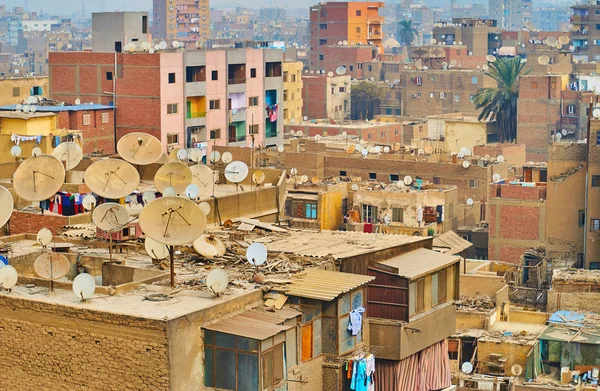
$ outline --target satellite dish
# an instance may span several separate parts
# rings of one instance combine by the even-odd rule
[[[15,106],[15,110],[17,111],[21,111],[23,106],[22,104],[18,104]]]
[[[53,150],[52,155],[62,162],[64,162],[66,170],[70,170],[76,167],[83,158],[83,152],[81,148],[77,143],[71,142],[65,142],[60,144]]]
[[[193,162],[197,163],[201,162],[202,158],[203,158],[203,154],[201,150],[196,148],[193,148],[189,150],[188,155],[188,159],[192,161]]]
[[[392,145],[392,150],[397,151],[399,151],[401,148],[401,143],[399,142],[394,142]]]
[[[351,189],[354,191],[358,191],[359,189],[359,185],[355,183],[353,185],[352,183]]]
[[[227,180],[233,183],[238,183],[243,181],[247,177],[248,173],[248,166],[243,162],[239,161],[235,161],[228,164],[225,168],[224,174]]]
[[[75,105],[80,105],[81,104],[81,100],[80,99],[76,99],[75,101]]]
[[[179,48],[180,44],[180,42],[176,40],[175,39],[172,43],[172,47],[175,48]]]
[[[593,117],[597,119],[600,118],[600,108],[594,108],[592,112]]]
[[[214,269],[207,275],[206,282],[207,288],[216,295],[220,294],[226,290],[228,283],[228,277],[226,272],[222,269]]]
[[[484,65],[483,64],[482,69],[485,71],[489,70],[489,66],[488,65]]]
[[[563,35],[558,38],[558,42],[562,45],[565,45],[569,43],[570,41],[570,40],[569,36],[565,35]]]
[[[404,189],[406,186],[404,182],[402,181],[397,181],[396,184],[397,187],[401,189]]]
[[[81,273],[74,278],[72,286],[73,291],[75,295],[83,301],[84,301],[92,297],[95,291],[96,285],[94,277],[87,273]]]
[[[97,202],[95,197],[91,194],[88,194],[82,198],[82,204],[85,210],[89,211],[93,209],[95,206]]]
[[[29,112],[30,110],[30,106],[26,104],[22,106],[23,113],[24,112]]]
[[[205,216],[208,216],[210,214],[211,208],[209,203],[207,202],[202,202],[198,205],[201,210]]]
[[[298,130],[296,133],[296,134],[298,137],[302,137],[303,136],[303,132],[302,130]]]
[[[148,165],[156,162],[161,158],[162,152],[162,146],[160,141],[155,137],[149,134],[140,132],[133,132],[125,135],[118,141],[117,150],[121,157],[128,162],[137,165]]]
[[[403,180],[404,184],[408,186],[412,184],[412,177],[408,176],[405,176]]]
[[[144,204],[147,204],[155,199],[156,199],[156,197],[155,192],[151,191],[144,191],[142,195],[142,199]]]
[[[468,198],[466,202],[467,202],[467,205],[472,206],[474,202],[472,198]]]
[[[464,161],[463,161],[462,165],[465,169],[469,168],[470,164],[470,162],[466,160]]]
[[[283,153],[285,149],[283,145],[281,145],[277,147],[277,149],[279,153]]]
[[[306,117],[305,115],[303,118],[304,121],[307,121],[308,119],[307,115]]]
[[[321,137],[321,136],[317,134],[314,139],[315,139],[315,143],[316,142],[320,141]]]
[[[519,376],[521,375],[523,371],[522,367],[518,364],[514,364],[511,368],[511,373],[515,376]]]
[[[194,199],[198,197],[200,192],[200,190],[198,186],[196,184],[192,183],[193,184],[188,185],[185,191],[186,196],[191,199]]]
[[[146,235],[156,241],[170,246],[190,244],[202,234],[206,226],[206,218],[199,207],[192,201],[186,198],[180,197],[163,197],[155,200],[148,204],[141,212],[139,216],[139,222],[140,226]]]
[[[17,157],[21,155],[22,151],[21,147],[17,145],[16,145],[11,148],[11,155],[15,157]]]
[[[500,163],[504,162],[505,160],[504,156],[502,155],[498,155],[497,160]]]
[[[303,183],[307,183],[309,179],[307,175],[302,175],[300,179],[300,182]]]
[[[43,228],[38,231],[38,232],[36,237],[37,241],[41,246],[45,247],[52,242],[53,236],[52,232],[47,228]]]
[[[496,182],[500,181],[501,179],[501,175],[498,173],[494,173],[493,176],[493,181]]]
[[[40,147],[34,147],[32,150],[32,155],[33,157],[38,156],[44,153],[42,151]]]
[[[550,61],[550,60],[549,56],[545,55],[542,55],[538,57],[538,63],[541,65],[548,65]]]
[[[249,263],[254,266],[259,266],[265,263],[267,259],[267,249],[263,244],[259,243],[252,243],[248,248],[246,252],[246,258]]]
[[[95,208],[92,214],[92,222],[101,230],[109,232],[121,229],[123,227],[129,223],[129,215],[125,207],[117,203],[108,202],[100,205]]]
[[[5,266],[0,268],[0,285],[3,289],[8,290],[12,289],[16,284],[18,280],[18,274],[16,270],[13,266],[9,265],[5,265]]]
[[[366,157],[367,156],[369,152],[368,149],[364,148],[366,149],[362,149],[361,153],[363,157]]]
[[[168,247],[164,244],[158,242],[148,237],[146,237],[144,246],[146,252],[153,260],[161,260],[165,259],[169,257],[169,251]]]
[[[487,55],[486,58],[487,61],[491,63],[496,61],[496,56],[492,55]]]
[[[71,268],[71,264],[65,256],[59,253],[53,252],[45,252],[36,258],[33,265],[35,273],[44,279],[53,281],[61,278],[68,274]]]
[[[346,67],[344,66],[338,66],[336,69],[336,74],[340,76],[345,74],[346,72]]]
[[[464,362],[461,367],[462,372],[466,374],[470,374],[473,370],[473,365],[469,362]]]
[[[195,165],[190,167],[192,174],[192,183],[198,186],[200,196],[201,195],[208,195],[212,193],[214,182],[214,177],[213,170],[209,167],[205,165]]]
[[[228,164],[232,162],[233,160],[233,156],[231,152],[227,151],[222,154],[221,159],[224,162],[222,163]]]
[[[356,148],[356,146],[352,144],[346,147],[346,152],[349,154],[353,154],[355,152]]]
[[[103,159],[95,162],[86,169],[84,176],[86,185],[95,193],[100,196],[111,199],[118,199],[129,195],[137,188],[140,181],[139,173],[133,165],[125,161],[118,159]]]
[[[252,178],[254,183],[258,185],[262,184],[266,179],[266,174],[261,170],[257,170],[253,173]]]
[[[184,149],[178,149],[176,153],[176,155],[177,159],[182,161],[186,159],[188,155],[187,151]]]
[[[559,42],[557,38],[553,36],[550,36],[546,38],[546,44],[549,46],[553,46],[555,47],[558,43]]]
[[[168,45],[167,42],[163,41],[161,41],[158,45],[158,46],[160,50],[164,50],[167,49]]]
[[[560,133],[556,133],[555,137],[556,139],[556,141],[560,141],[562,138],[562,134]]]
[[[298,175],[297,174],[297,169],[293,167],[293,168],[290,169],[290,174],[294,176]]]
[[[26,160],[18,167],[13,176],[14,189],[18,196],[29,201],[41,201],[46,200],[55,195],[60,189],[64,182],[65,174],[65,170],[63,164],[57,159],[50,155],[39,155],[41,156],[32,157]]]
[[[177,196],[177,192],[173,187],[169,186],[167,187],[166,187],[162,193],[163,196],[166,197],[173,197]]]
[[[212,164],[216,163],[220,160],[221,156],[220,152],[218,151],[212,151],[210,155],[210,160]]]
[[[425,149],[423,149],[426,154],[431,154],[433,151],[433,149],[431,145],[428,145],[423,148]]]
[[[14,203],[13,197],[9,190],[1,186],[0,187],[0,227],[4,226],[10,218],[12,214]]]
[[[385,152],[386,154],[390,152],[390,147],[388,146],[384,146],[383,150],[384,154]]]
[[[193,183],[192,171],[187,165],[181,162],[170,162],[159,168],[155,175],[154,180],[155,187],[159,192],[164,193],[164,190],[168,187],[173,187],[178,195],[179,194],[183,193],[189,184]]]
[[[419,148],[417,152],[419,156],[420,155],[424,155],[425,154],[425,150],[423,148]]]
[[[563,136],[567,136],[568,133],[566,129],[562,129],[561,132]]]
[[[334,73],[331,71],[328,72],[328,77],[333,77]]]
[[[203,234],[193,242],[193,248],[201,255],[207,258],[212,258],[219,257],[223,256],[226,252],[226,247],[221,240],[216,237],[212,235],[207,234]]]

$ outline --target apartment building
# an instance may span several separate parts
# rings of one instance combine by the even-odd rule
[[[323,119],[342,120],[347,118],[350,114],[351,104],[351,78],[349,75],[339,76],[330,76],[322,74],[305,74],[303,77],[303,87],[302,91],[303,97],[303,115],[311,119]]]
[[[525,28],[533,28],[533,5],[531,0],[489,0],[489,18],[497,20],[499,27],[510,30],[519,30]]]
[[[227,50],[166,51],[155,53],[92,53],[84,52],[62,53],[50,53],[50,96],[56,100],[72,102],[76,99],[88,102],[117,106],[115,125],[117,139],[130,132],[147,132],[159,138],[167,151],[177,147],[197,147],[208,150],[215,145],[249,145],[254,141],[256,145],[274,145],[282,141],[283,125],[282,116],[283,88],[282,68],[283,52],[272,49],[235,49]]]
[[[211,37],[210,32],[210,13],[209,0],[153,0],[153,24],[152,33],[154,37],[169,40],[176,40],[183,42],[187,45],[192,44],[194,46],[196,41],[200,41],[203,45]]]
[[[92,13],[92,51],[97,52],[122,52],[125,46],[132,43],[139,47],[141,43],[149,40],[148,29],[148,12],[102,12],[100,13]]]
[[[36,76],[38,77],[8,78],[0,79],[0,105],[19,104],[32,95],[40,98],[48,98],[48,77]]]
[[[379,15],[379,9],[384,7],[382,2],[329,2],[316,4],[310,8],[310,40],[309,65],[312,70],[325,70],[325,46],[336,45],[341,42],[351,46],[358,45],[369,45],[377,47],[378,53],[383,55],[383,30],[384,18]]]
[[[285,61],[283,64],[283,100],[284,104],[283,115],[284,124],[299,123],[302,121],[303,98],[303,83],[302,79],[303,63],[298,61],[298,62]]]
[[[443,43],[447,45],[457,44],[466,46],[470,55],[477,56],[485,56],[489,54],[493,54],[494,50],[498,50],[502,45],[501,30],[495,20],[489,19],[461,18],[454,18],[451,23],[438,23],[433,28],[433,34],[432,38],[438,43]]]

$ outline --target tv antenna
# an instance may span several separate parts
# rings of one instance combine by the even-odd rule
[[[96,194],[103,197],[111,199],[118,199],[131,194],[138,186],[140,181],[140,177],[138,172],[134,166],[126,161],[118,159],[103,159],[95,162],[87,168],[84,175],[85,181],[89,188]]]
[[[149,134],[140,132],[133,133],[130,133],[122,137],[117,144],[117,151],[122,158],[128,162],[137,165],[148,165],[156,162],[162,157],[162,146],[160,141],[155,137]]]
[[[162,193],[168,187],[173,187],[178,195],[184,192],[187,186],[193,182],[192,173],[191,169],[185,164],[181,162],[170,162],[159,168],[154,177],[154,183],[157,190]]]
[[[13,176],[14,189],[18,196],[29,201],[42,201],[48,199],[59,191],[64,182],[65,174],[65,170],[63,164],[57,159],[50,155],[39,155],[41,156],[32,157],[26,160],[18,167]]]

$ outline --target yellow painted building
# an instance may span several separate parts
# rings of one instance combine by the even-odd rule
[[[284,110],[284,124],[296,123],[300,123],[302,119],[303,100],[302,95],[303,84],[302,77],[303,63],[298,61],[299,62],[283,62],[283,76],[284,102],[283,106]]]
[[[0,149],[6,153],[0,154],[0,163],[13,162],[17,159],[25,159],[32,156],[32,151],[36,146],[41,149],[43,154],[48,154],[52,153],[53,147],[53,138],[57,136],[67,136],[67,134],[75,134],[78,136],[72,140],[82,146],[83,142],[81,136],[81,132],[62,129],[57,129],[56,125],[57,121],[57,114],[44,112],[28,113],[12,111],[0,111]],[[21,153],[19,157],[13,157],[9,151],[17,144],[21,149]]]
[[[476,117],[466,116],[461,113],[453,113],[427,117],[427,124],[428,138],[432,140],[440,140],[439,144],[436,148],[442,147],[445,153],[459,153],[460,149],[466,148],[472,151],[474,146],[483,145],[487,144],[488,135],[492,135],[497,132],[496,122],[480,121]]]
[[[29,97],[33,95],[39,98],[48,98],[48,77],[44,76],[39,77],[17,78],[0,78],[0,106],[16,104],[20,104]]]

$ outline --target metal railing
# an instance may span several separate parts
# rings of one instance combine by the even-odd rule
[[[206,112],[189,112],[187,113],[187,117],[188,119],[193,118],[203,118],[206,116]]]
[[[232,78],[228,79],[228,85],[239,84],[244,84],[246,82],[246,78]]]
[[[245,141],[246,139],[246,135],[239,136],[235,135],[229,135],[229,142],[236,142]]]

